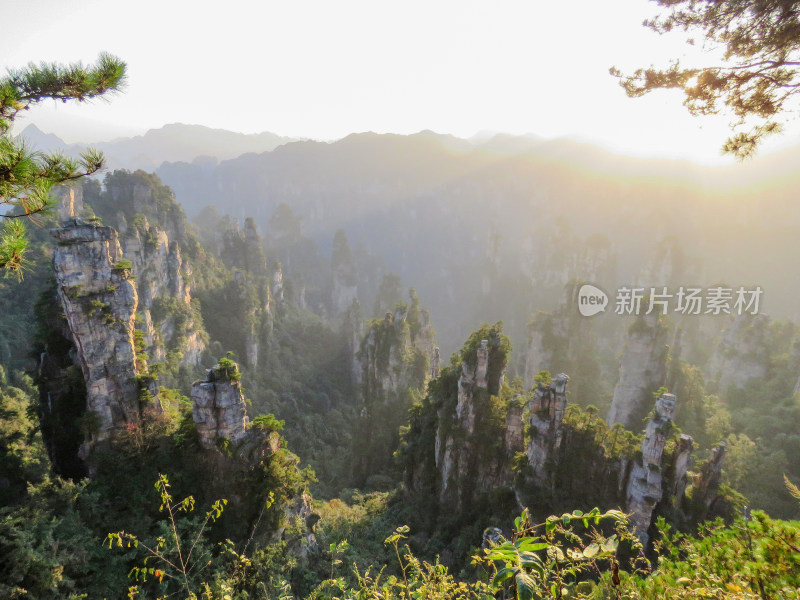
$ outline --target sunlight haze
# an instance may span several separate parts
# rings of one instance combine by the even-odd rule
[[[480,131],[532,134],[545,138],[570,137],[634,156],[681,157],[707,163],[731,162],[718,151],[728,132],[726,117],[695,119],[668,92],[630,100],[607,71],[613,65],[628,71],[651,64],[663,65],[686,50],[679,37],[660,37],[640,25],[643,19],[654,14],[655,6],[643,0],[585,1],[571,3],[411,1],[400,4],[370,1],[229,2],[225,3],[145,0],[134,5],[93,1],[64,3],[51,0],[10,0],[4,10],[5,33],[0,43],[0,68],[17,68],[31,61],[92,62],[102,50],[126,60],[130,71],[127,89],[111,101],[87,105],[45,103],[17,123],[17,132],[30,122],[71,142],[108,140],[179,122],[249,133],[268,131],[287,136],[332,140],[360,131],[411,133],[426,129],[467,138]],[[791,133],[770,141],[774,147],[793,142]]]

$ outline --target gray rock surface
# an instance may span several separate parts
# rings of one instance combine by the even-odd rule
[[[77,352],[77,356],[87,388],[87,411],[96,416],[96,422],[90,428],[87,439],[81,450],[82,458],[87,456],[93,444],[111,436],[113,431],[138,422],[140,415],[134,341],[134,317],[138,303],[138,295],[129,270],[120,262],[123,257],[116,230],[74,218],[62,228],[52,230],[51,235],[57,242],[53,260],[58,294]]]
[[[192,416],[198,431],[202,445],[207,448],[215,447],[217,440],[221,438],[237,441],[243,440],[247,430],[247,419],[245,402],[239,383],[234,374],[237,370],[218,365],[208,371],[206,380],[194,383],[191,390]]]
[[[126,235],[121,236],[121,245],[125,256],[132,264],[139,300],[140,328],[144,333],[147,354],[152,362],[163,362],[168,349],[176,350],[181,353],[180,365],[194,367],[198,365],[205,346],[200,328],[192,319],[178,323],[177,312],[186,315],[190,315],[191,293],[187,278],[191,273],[190,267],[182,258],[180,248],[176,241],[171,241],[167,232],[151,224],[142,216],[135,228],[128,224]],[[154,325],[153,312],[159,305],[171,307],[167,313],[159,316],[159,322]]]

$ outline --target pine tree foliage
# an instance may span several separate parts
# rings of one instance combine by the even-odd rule
[[[639,97],[657,89],[680,89],[684,94],[684,105],[692,115],[731,113],[736,119],[731,123],[734,132],[721,149],[741,159],[752,155],[765,136],[780,131],[781,121],[800,109],[800,1],[794,0],[655,0],[668,11],[664,16],[644,21],[644,26],[660,34],[681,30],[689,34],[688,43],[695,44],[695,34],[704,39],[703,48],[720,56],[719,64],[686,68],[676,59],[666,68],[640,68],[630,75],[624,75],[616,68],[610,69],[630,97]]]
[[[10,70],[5,78],[0,79],[0,209],[7,209],[0,217],[4,221],[0,237],[0,270],[20,276],[24,265],[24,255],[28,245],[24,220],[49,209],[52,203],[49,193],[54,185],[69,182],[97,172],[103,165],[103,155],[89,148],[77,160],[58,153],[49,154],[33,151],[22,142],[11,137],[10,130],[16,117],[34,105],[48,99],[65,102],[69,100],[86,101],[121,89],[125,81],[125,64],[114,56],[102,53],[95,64],[87,67],[81,64],[59,65],[54,63],[30,64],[22,69]]]

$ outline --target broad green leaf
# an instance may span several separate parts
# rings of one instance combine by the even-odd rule
[[[543,565],[541,560],[538,555],[531,552],[524,552],[519,555],[519,563],[524,567],[529,569],[533,569],[539,572],[539,573],[543,573]]]
[[[492,581],[492,584],[497,587],[501,586],[504,582],[513,576],[519,570],[514,568],[509,567],[505,567],[497,572]]]
[[[517,600],[533,600],[536,586],[535,581],[531,576],[522,572],[518,572],[515,579],[517,590]]]
[[[555,530],[557,521],[550,518],[548,518],[545,525],[546,533],[550,533]]]
[[[547,548],[550,544],[545,542],[541,542],[537,541],[541,538],[535,537],[533,538],[521,538],[517,543],[517,548],[522,551],[531,551],[535,552]]]

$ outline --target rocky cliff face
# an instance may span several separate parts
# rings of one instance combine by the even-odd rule
[[[358,280],[355,262],[343,230],[338,230],[334,237],[331,264],[332,278],[331,301],[331,313],[335,316],[343,315],[354,301],[358,299]]]
[[[630,521],[642,543],[647,544],[648,532],[656,504],[661,500],[664,493],[663,470],[663,455],[665,446],[672,433],[672,426],[675,413],[676,400],[673,394],[664,394],[656,400],[655,414],[647,425],[641,449],[641,458],[636,461],[631,472],[627,490],[627,509],[631,513]]]
[[[544,371],[555,373],[562,371],[569,371],[574,377],[572,389],[580,397],[605,395],[610,384],[604,381],[601,386],[599,375],[607,370],[600,366],[599,360],[609,353],[599,352],[595,321],[581,316],[576,309],[578,300],[577,296],[581,283],[573,282],[564,287],[561,301],[557,309],[551,312],[538,311],[528,324],[528,337],[524,360],[524,383],[527,390],[536,385],[534,379],[539,372]]]
[[[139,297],[140,328],[143,332],[148,356],[152,362],[165,362],[168,352],[172,352],[178,357],[177,366],[194,367],[198,365],[205,347],[201,328],[191,302],[189,279],[191,275],[191,267],[183,260],[179,244],[170,240],[165,231],[149,223],[147,218],[140,214],[120,239],[125,258],[131,262]]]
[[[511,458],[524,447],[523,437],[522,406],[520,399],[511,399],[509,410],[504,414],[499,414],[494,399],[502,388],[509,346],[498,326],[477,331],[482,339],[472,338],[462,352],[462,363],[456,372],[452,366],[439,378],[439,384],[455,389],[441,389],[443,397],[437,401],[435,436],[433,440],[433,449],[439,504],[457,510],[470,505],[496,487],[510,489],[513,481]]]
[[[202,459],[209,462],[215,484],[238,484],[246,477],[249,486],[274,485],[274,474],[270,473],[270,463],[276,462],[282,472],[296,472],[299,459],[284,447],[284,441],[278,431],[283,424],[271,416],[257,418],[251,423],[247,418],[245,400],[240,387],[238,365],[227,359],[223,359],[215,367],[207,371],[205,380],[194,383],[191,391],[192,417],[198,432],[200,444],[208,451]],[[274,508],[280,514],[271,518],[275,527],[269,535],[271,541],[286,539],[291,554],[304,561],[319,549],[312,529],[320,517],[312,512],[311,505],[312,498],[298,476],[286,478],[293,479],[297,487]],[[247,512],[255,507],[257,516],[263,509],[263,499],[257,492],[254,497],[232,497],[235,509]],[[305,525],[287,535],[287,526],[298,521]],[[272,490],[277,496],[286,490]],[[255,533],[260,516],[251,530]],[[225,452],[218,451],[224,444]],[[271,491],[267,488],[260,493]]]
[[[224,438],[236,442],[245,436],[248,422],[245,403],[238,380],[238,373],[234,364],[224,366],[218,365],[207,371],[206,381],[194,382],[191,390],[192,416],[198,431],[201,443],[205,448],[213,448],[219,438]]]
[[[649,408],[651,395],[665,383],[666,372],[668,329],[656,314],[638,317],[628,331],[619,369],[619,378],[614,390],[611,407],[606,420],[609,425],[620,423],[635,430]]]
[[[688,472],[691,465],[691,455],[694,448],[694,441],[692,437],[686,434],[680,434],[677,446],[672,463],[671,468],[668,473],[669,485],[665,487],[665,493],[674,509],[678,507],[678,503],[684,498],[688,483]]]
[[[367,326],[354,359],[352,380],[358,395],[359,416],[356,425],[357,430],[373,432],[368,438],[355,433],[356,481],[363,482],[368,477],[388,468],[392,462],[392,456],[399,440],[397,432],[407,419],[407,412],[416,397],[421,397],[429,378],[431,357],[434,349],[433,332],[427,311],[420,308],[417,296],[412,294],[410,303],[399,303],[393,312],[387,312],[381,320],[374,319]],[[350,337],[356,336],[361,329],[357,321],[359,306],[355,303],[348,312]]]
[[[765,315],[742,315],[731,319],[715,347],[708,366],[709,379],[716,383],[720,392],[725,393],[730,388],[742,388],[751,380],[762,379],[767,376],[772,342],[769,338],[770,319]]]
[[[188,244],[189,237],[182,212],[167,189],[147,174],[118,172],[107,177],[107,190],[92,182],[81,188],[60,190],[59,212],[64,216],[71,215],[62,227],[51,232],[57,243],[54,259],[58,301],[63,307],[66,323],[66,337],[74,346],[68,353],[75,364],[80,365],[86,389],[86,402],[82,428],[87,432],[79,455],[85,459],[97,442],[113,438],[118,430],[132,426],[149,410],[160,411],[155,380],[146,373],[148,362],[166,362],[169,377],[183,367],[195,367],[205,346],[197,310],[192,304],[189,283],[191,270],[182,256],[181,243]],[[41,384],[52,400],[54,392],[52,382],[63,378],[63,371],[70,369],[63,358],[43,359]],[[95,210],[119,229],[100,225],[100,219],[80,220],[75,213],[91,214]]]
[[[560,447],[562,440],[562,423],[567,404],[566,389],[569,378],[566,374],[560,373],[550,385],[539,381],[529,403],[530,421],[530,442],[527,449],[527,457],[535,478],[542,484],[547,478],[545,467],[552,453]]]
[[[58,297],[63,309],[86,385],[86,409],[93,417],[81,455],[86,457],[93,444],[112,436],[113,432],[139,420],[141,414],[134,339],[135,314],[138,306],[138,295],[131,277],[130,264],[125,262],[116,231],[111,228],[73,219],[68,225],[50,232],[58,244],[54,254],[54,267],[58,289]]]
[[[496,334],[488,339],[482,339],[475,351],[475,361],[464,361],[461,365],[461,372],[457,382],[455,410],[451,411],[447,405],[443,405],[437,413],[438,421],[434,453],[440,483],[439,500],[441,504],[451,506],[456,510],[468,505],[481,493],[493,488],[510,486],[513,478],[508,461],[509,455],[522,450],[522,446],[510,449],[505,448],[506,441],[519,442],[519,436],[509,435],[493,440],[493,445],[498,445],[497,452],[489,452],[485,444],[486,439],[494,437],[494,428],[491,424],[491,396],[497,394],[501,386],[506,357],[498,351],[501,342]],[[519,428],[518,423],[512,423],[512,431]],[[521,411],[517,411],[519,415],[521,424]]]
[[[722,467],[726,451],[726,445],[724,441],[713,448],[710,456],[696,476],[693,485],[693,494],[692,499],[702,507],[709,510],[717,497],[721,476]]]
[[[616,282],[617,260],[617,251],[605,235],[599,234],[583,239],[574,234],[567,223],[560,223],[543,233],[532,234],[525,241],[525,252],[522,267],[525,273],[531,278],[538,306],[554,307],[561,299],[561,292],[569,282],[577,280],[591,282],[610,289],[611,285]]]
[[[52,193],[55,197],[57,201],[59,220],[63,222],[68,219],[81,216],[84,208],[82,187],[76,186],[56,186]]]
[[[161,183],[156,176],[139,171],[135,172],[115,171],[105,178],[105,189],[95,182],[84,183],[83,196],[87,208],[118,231],[120,244],[125,258],[130,262],[139,298],[137,327],[143,338],[144,352],[151,363],[164,363],[165,384],[177,386],[177,375],[182,371],[181,380],[186,386],[196,372],[205,348],[206,335],[203,329],[198,306],[192,302],[191,283],[193,277],[191,260],[202,260],[203,252],[188,226],[182,209],[175,201],[173,192]]]
[[[433,332],[427,317],[412,326],[408,321],[408,305],[397,306],[394,312],[387,312],[380,322],[373,321],[361,342],[357,358],[361,368],[360,379],[362,383],[361,395],[366,411],[372,405],[389,403],[399,394],[410,388],[423,389],[428,375],[427,371],[430,358],[433,352]]]

